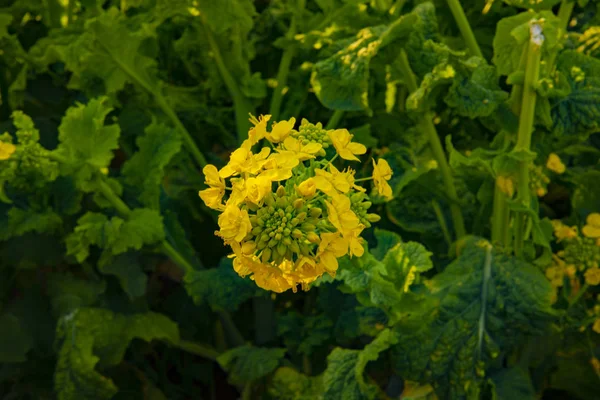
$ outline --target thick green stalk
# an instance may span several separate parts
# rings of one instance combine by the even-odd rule
[[[250,102],[242,92],[239,86],[228,69],[224,61],[217,43],[210,29],[204,21],[201,24],[203,28],[211,49],[212,55],[218,70],[233,100],[238,137],[240,143],[244,141],[247,137],[250,126],[249,118],[249,114],[254,111]]]
[[[456,22],[466,43],[468,48],[473,55],[483,58],[483,55],[476,40],[473,32],[462,7],[459,0],[448,0],[447,2],[450,8]]]
[[[332,115],[325,127],[325,129],[335,129],[338,125],[342,118],[344,114],[344,111],[340,110],[336,110]]]
[[[277,83],[271,101],[269,114],[271,115],[273,120],[278,121],[283,95],[285,90],[292,60],[296,53],[297,47],[292,45],[288,45],[283,54],[280,63],[276,79]],[[296,34],[297,28],[297,22],[301,15],[305,7],[305,0],[298,0],[296,9],[292,17],[289,29],[286,35],[287,40],[292,40]]]
[[[513,151],[524,157],[529,153],[534,126],[535,109],[537,97],[536,87],[539,80],[541,54],[541,50],[544,40],[541,24],[532,23],[530,29],[530,39],[528,45],[526,66],[518,134],[516,146]],[[523,207],[530,208],[531,195],[529,187],[530,179],[529,172],[530,160],[526,159],[520,162],[517,186],[517,199]],[[515,253],[518,257],[522,256],[525,237],[526,221],[526,215],[523,213],[519,213],[515,221],[515,244],[514,242]]]
[[[572,12],[574,8],[575,4],[575,0],[563,0],[561,3],[558,14],[558,16],[561,22],[561,29],[566,33],[568,25],[570,21]]]
[[[446,155],[432,120],[431,113],[426,113],[421,119],[419,123],[423,131],[427,136],[428,140],[442,176],[447,195],[450,199],[450,209],[457,240],[466,235],[466,232],[463,215],[459,204],[458,197],[451,170],[447,160]],[[406,86],[411,93],[415,92],[418,88],[416,77],[412,71],[406,53],[402,50],[400,56],[400,63],[399,65],[404,77]]]
[[[502,245],[506,243],[505,241],[508,229],[509,211],[506,194],[502,190],[498,184],[498,180],[496,179],[494,189],[493,207],[492,220],[492,243]]]

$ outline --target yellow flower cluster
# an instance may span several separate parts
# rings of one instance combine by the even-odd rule
[[[0,140],[0,161],[4,160],[8,160],[11,156],[16,150],[16,146],[10,143],[2,142]]]
[[[592,286],[600,285],[600,213],[590,213],[586,220],[586,224],[581,230],[581,236],[576,226],[567,226],[558,220],[552,221],[555,236],[558,242],[564,242],[564,248],[553,255],[553,264],[546,269],[546,275],[555,289],[561,288],[566,277],[569,281],[569,286],[571,290],[570,296],[574,296],[581,287],[583,282],[587,285]]]
[[[364,251],[361,232],[380,219],[379,215],[366,213],[371,204],[365,189],[356,182],[373,179],[374,183],[373,191],[388,200],[392,198],[392,190],[388,183],[393,172],[385,160],[373,161],[373,176],[355,180],[355,172],[352,168],[338,169],[334,164],[334,160],[360,161],[358,157],[368,152],[365,146],[353,141],[353,135],[345,129],[327,130],[320,124],[312,124],[303,118],[298,130],[294,129],[296,118],[272,123],[269,130],[270,115],[250,118],[253,125],[242,145],[231,154],[228,164],[219,170],[213,164],[204,167],[205,182],[209,187],[198,194],[208,207],[219,211],[218,224],[220,229],[216,232],[233,251],[233,267],[240,276],[251,276],[258,286],[276,292],[283,292],[289,289],[296,291],[297,284],[308,291],[308,285],[325,273],[335,276],[339,258],[346,255],[361,257]],[[264,140],[267,146],[254,150]]]

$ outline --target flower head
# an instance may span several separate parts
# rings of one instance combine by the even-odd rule
[[[349,131],[345,129],[337,129],[328,133],[328,134],[336,150],[340,157],[346,160],[356,161],[360,161],[355,155],[361,155],[366,153],[366,147],[360,143],[352,142],[353,135],[349,133]]]
[[[588,215],[586,221],[586,225],[582,228],[582,232],[586,237],[593,238],[600,238],[600,213],[592,213]]]
[[[219,229],[216,233],[232,250],[233,268],[241,276],[249,276],[259,287],[276,292],[296,290],[298,285],[304,289],[325,273],[335,277],[338,266],[338,259],[346,255],[360,257],[364,252],[362,231],[380,218],[376,215],[366,213],[371,204],[364,188],[356,184],[355,171],[351,169],[338,169],[333,163],[334,159],[324,159],[332,144],[342,159],[357,159],[356,155],[366,153],[364,145],[351,142],[352,137],[346,130],[328,131],[303,119],[298,132],[294,130],[295,118],[275,123],[269,133],[267,126],[270,116],[250,119],[253,125],[245,142],[232,153],[229,162],[219,172],[215,166],[207,166],[204,171],[208,188],[199,192],[202,199],[208,206],[220,211],[218,218]],[[264,137],[275,145],[255,153],[252,148]],[[377,176],[385,181],[391,174],[379,167]]]
[[[0,142],[0,161],[4,160],[8,160],[11,156],[16,150],[16,146],[10,143],[2,142]]]
[[[546,165],[547,168],[552,171],[556,173],[561,174],[565,172],[566,168],[559,157],[559,156],[554,153],[551,153],[548,158]]]
[[[387,200],[391,200],[393,196],[392,189],[388,182],[391,179],[393,172],[388,163],[385,159],[379,159],[377,163],[373,159],[373,178],[376,192],[377,192]]]

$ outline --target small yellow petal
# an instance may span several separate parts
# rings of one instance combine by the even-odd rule
[[[11,156],[16,150],[16,146],[10,143],[0,142],[0,161],[9,159]]]

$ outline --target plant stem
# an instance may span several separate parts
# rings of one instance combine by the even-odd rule
[[[577,293],[569,302],[568,308],[570,308],[578,302],[583,296],[586,292],[588,290],[589,286],[586,282],[579,290]]]
[[[97,187],[101,194],[111,203],[118,213],[125,217],[127,217],[131,214],[131,210],[123,201],[101,177],[97,178]]]
[[[229,313],[223,311],[219,313],[219,318],[223,327],[225,331],[228,335],[230,341],[233,346],[231,347],[237,347],[245,345],[245,340],[235,325],[235,324]]]
[[[459,0],[447,0],[448,4],[461,33],[466,43],[468,48],[473,55],[483,58],[483,55],[476,40],[473,32],[462,7]]]
[[[254,111],[250,102],[242,92],[239,86],[228,69],[224,61],[217,43],[210,29],[207,25],[205,21],[201,23],[210,46],[213,58],[223,80],[233,100],[236,123],[239,143],[243,142],[247,138],[248,130],[250,127],[250,123],[248,119],[250,113]]]
[[[462,238],[466,233],[463,215],[459,203],[456,189],[453,179],[451,170],[447,160],[445,153],[429,112],[420,119],[419,123],[424,133],[426,134],[434,156],[438,164],[443,180],[447,195],[450,199],[450,208],[454,229],[457,239]],[[412,71],[406,53],[402,50],[400,56],[400,62],[399,66],[403,74],[408,89],[411,93],[415,92],[418,88],[416,77]]]
[[[283,95],[286,86],[292,60],[295,55],[298,46],[288,45],[283,54],[280,63],[276,79],[277,83],[271,101],[269,114],[271,114],[273,120],[277,121],[279,117]],[[297,22],[301,15],[305,7],[305,0],[297,0],[296,9],[292,17],[289,29],[286,35],[287,40],[292,40],[296,34],[297,26]]]
[[[478,335],[477,356],[481,359],[482,355],[483,337],[485,332],[486,314],[486,308],[488,301],[488,293],[489,281],[491,277],[492,253],[493,246],[488,244],[486,251],[485,262],[484,262],[482,278],[481,303],[481,307],[480,316],[478,323]]]
[[[189,353],[191,353],[202,357],[208,359],[215,361],[220,354],[218,351],[211,347],[206,345],[184,340],[179,340],[178,342],[173,344],[176,347]]]
[[[494,190],[492,221],[492,243],[502,246],[506,244],[508,232],[508,224],[510,213],[507,202],[507,197],[498,184],[498,180],[496,180]]]
[[[558,15],[558,19],[559,17],[561,23],[560,27],[566,33],[568,25],[570,21],[572,12],[574,8],[575,4],[575,0],[562,0],[559,10]]]
[[[449,247],[451,246],[452,242],[450,233],[444,216],[440,206],[438,202],[436,200],[432,200],[432,206],[433,208],[441,228],[445,239]]]
[[[326,126],[325,125],[325,129],[329,130],[330,129],[335,129],[338,125],[344,114],[344,111],[340,110],[335,110],[335,111],[329,120]]]
[[[534,128],[535,107],[537,98],[536,86],[539,79],[541,55],[541,49],[544,39],[541,26],[536,23],[532,23],[530,29],[530,39],[528,45],[525,77],[519,122],[519,127],[516,146],[512,152],[519,153],[521,158],[518,175],[518,180],[517,199],[523,207],[530,208],[531,196],[529,186],[529,172],[530,160],[526,157],[530,150],[531,140]],[[518,257],[522,257],[525,237],[526,219],[525,213],[518,213],[515,222],[515,241],[514,243],[515,253]]]

